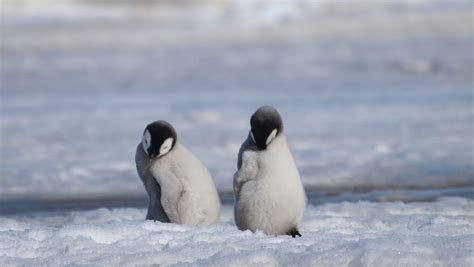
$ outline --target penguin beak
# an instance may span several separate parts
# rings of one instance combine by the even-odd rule
[[[263,143],[259,142],[257,142],[256,145],[259,150],[265,150],[267,146]]]
[[[258,138],[258,135],[256,139],[252,131],[250,131],[250,135],[253,142],[256,146],[257,146],[258,150],[264,150],[266,149],[266,145],[264,141],[262,141],[261,138]]]
[[[250,133],[253,141],[256,145],[259,150],[265,150],[268,146],[275,138],[278,132],[278,130],[277,129],[273,129],[271,132],[265,135],[260,135],[262,134],[255,136],[254,135],[252,132]]]
[[[154,152],[150,152],[152,153],[149,153],[149,157],[150,161],[157,157],[157,156]]]
[[[258,149],[258,150],[262,151],[260,150],[265,150],[267,147],[267,145],[265,141],[258,138],[256,138],[258,139],[254,141],[254,142]]]

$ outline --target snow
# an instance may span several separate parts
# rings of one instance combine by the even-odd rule
[[[262,232],[238,231],[233,222],[232,207],[228,205],[223,206],[221,224],[199,227],[144,221],[145,209],[122,208],[109,210],[103,208],[91,211],[60,214],[40,213],[36,215],[0,217],[0,266],[43,265],[65,266],[72,265],[116,266],[121,265],[198,265],[229,266],[254,265],[263,266],[286,265],[311,266],[317,265],[332,266],[352,265],[359,266],[394,266],[435,265],[470,266],[474,259],[474,201],[462,198],[444,198],[432,203],[375,203],[367,202],[327,204],[319,206],[308,206],[300,227],[303,237],[294,239],[287,236],[265,236]]]

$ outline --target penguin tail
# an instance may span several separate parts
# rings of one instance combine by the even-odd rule
[[[296,227],[294,228],[292,228],[288,233],[287,231],[287,235],[291,235],[293,239],[294,238],[297,236],[301,237],[302,236],[299,232]]]

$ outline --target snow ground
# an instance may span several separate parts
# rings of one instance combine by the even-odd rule
[[[303,237],[294,239],[286,236],[271,237],[259,232],[240,231],[233,225],[232,206],[223,205],[220,225],[197,227],[144,221],[145,209],[122,208],[109,210],[104,208],[85,212],[69,212],[64,214],[42,213],[36,215],[0,217],[0,266],[54,266],[77,265],[99,266],[164,265],[184,266],[197,265],[230,266],[274,266],[278,265],[305,266],[438,266],[471,266],[474,261],[474,201],[462,198],[443,198],[431,203],[375,203],[367,202],[327,204],[307,207],[301,226]]]

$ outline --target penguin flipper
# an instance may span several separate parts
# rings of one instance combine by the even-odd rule
[[[302,237],[302,236],[299,232],[296,227],[293,228],[285,234],[287,235],[291,235],[293,239],[294,238],[297,236]]]
[[[252,179],[247,178],[249,177],[242,177],[241,173],[238,170],[234,175],[233,181],[233,185],[234,197],[237,199],[241,198],[240,197],[240,193],[242,188],[245,183],[251,181]]]
[[[170,221],[161,204],[161,188],[154,178],[150,178],[153,179],[155,191],[150,197],[146,219],[149,220],[159,221],[165,223],[169,223]]]
[[[238,162],[237,166],[238,168],[233,178],[233,187],[234,195],[238,200],[240,193],[241,189],[244,183],[254,178],[258,173],[258,169],[256,166],[254,157],[255,151],[255,146],[252,142],[250,134],[240,147],[238,155]]]
[[[137,172],[144,186],[149,198],[148,209],[146,217],[147,220],[152,220],[164,222],[170,222],[170,221],[162,206],[160,201],[161,197],[161,187],[153,176],[148,169],[149,164],[149,160],[142,147],[141,142],[137,147],[135,156]]]
[[[250,136],[250,132],[246,140],[242,143],[238,153],[237,168],[238,169],[240,169],[242,167],[243,159],[243,153],[246,151],[257,151],[256,145],[253,142]]]

